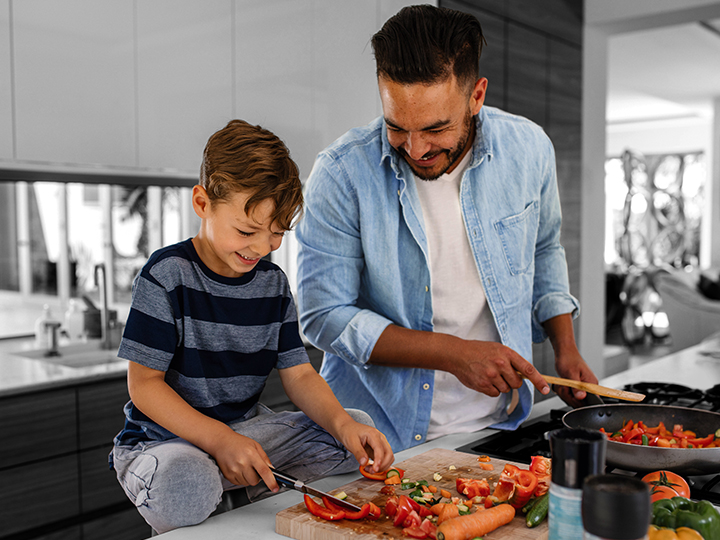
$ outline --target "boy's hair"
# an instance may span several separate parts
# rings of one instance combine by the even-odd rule
[[[473,85],[479,79],[479,58],[485,41],[479,21],[473,15],[446,8],[439,8],[429,5],[406,6],[387,21],[371,40],[375,58],[377,76],[402,84],[431,84],[448,80],[453,73],[461,86]]]
[[[302,187],[297,166],[290,156],[288,148],[278,137],[268,130],[237,119],[229,122],[226,127],[213,134],[209,139],[204,150],[200,174],[200,184],[206,191],[211,203],[227,201],[237,192],[252,192],[245,206],[245,212],[249,215],[257,204],[269,198],[276,204],[271,221],[284,230],[290,230],[296,217],[301,214],[303,201]]]

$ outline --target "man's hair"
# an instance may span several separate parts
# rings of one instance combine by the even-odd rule
[[[430,84],[448,80],[453,73],[461,85],[474,84],[479,77],[479,60],[484,40],[480,24],[476,17],[459,11],[427,5],[406,6],[387,21],[371,40],[375,58],[377,76],[402,84]]]
[[[249,215],[257,204],[266,199],[271,199],[275,205],[272,222],[285,231],[292,228],[294,219],[301,213],[303,204],[302,187],[297,166],[290,156],[288,148],[278,137],[268,130],[237,119],[229,122],[226,127],[213,134],[208,141],[204,150],[200,174],[200,185],[206,190],[211,203],[228,201],[236,192],[248,192],[253,194],[248,198],[244,211]]]

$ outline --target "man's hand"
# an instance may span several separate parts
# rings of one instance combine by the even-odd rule
[[[598,379],[587,365],[577,349],[561,355],[556,355],[556,370],[559,376],[564,378],[596,384],[598,383]],[[554,390],[566,403],[574,408],[580,407],[584,405],[583,401],[586,396],[586,392],[581,390],[558,386],[554,386]]]
[[[216,441],[212,454],[225,478],[236,485],[247,486],[255,486],[262,480],[273,493],[279,492],[279,487],[271,470],[272,465],[268,457],[260,445],[254,440],[239,434],[230,429],[220,440]]]
[[[547,394],[550,390],[548,384],[535,368],[517,353],[511,349],[499,343],[491,342],[461,340],[457,354],[457,361],[450,370],[465,386],[492,397],[499,395],[521,387],[523,383],[523,379],[518,372],[531,381],[534,386],[543,394]]]
[[[554,349],[556,373],[561,377],[569,379],[597,384],[598,380],[579,353],[575,341],[571,314],[561,314],[544,322],[543,326],[547,333]],[[587,396],[585,391],[563,387],[555,387],[555,391],[567,404],[575,408],[583,405],[582,401]]]

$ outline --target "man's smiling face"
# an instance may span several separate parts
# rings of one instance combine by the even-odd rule
[[[433,180],[454,169],[471,147],[474,136],[473,116],[478,113],[483,104],[487,82],[484,78],[477,81],[471,91],[458,83],[456,77],[452,76],[445,81],[429,84],[401,84],[379,76],[378,82],[389,142],[404,158],[419,178]]]

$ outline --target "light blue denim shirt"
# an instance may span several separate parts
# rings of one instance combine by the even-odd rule
[[[298,299],[301,326],[309,341],[326,352],[321,372],[344,407],[354,407],[368,412],[396,451],[424,442],[430,418],[434,380],[434,370],[385,367],[367,363],[378,337],[390,323],[416,330],[432,331],[431,279],[427,243],[422,211],[411,169],[390,145],[382,117],[366,126],[351,130],[318,155],[306,187],[305,214],[296,231],[299,242]],[[502,342],[532,362],[532,341],[541,342],[547,337],[540,323],[561,313],[578,314],[578,303],[569,293],[566,258],[560,242],[561,213],[557,185],[553,145],[540,127],[526,119],[484,106],[477,117],[472,159],[461,181],[460,202],[467,235]],[[532,387],[528,381],[520,390],[520,402],[512,414],[492,427],[512,430],[528,417],[532,404]]]

